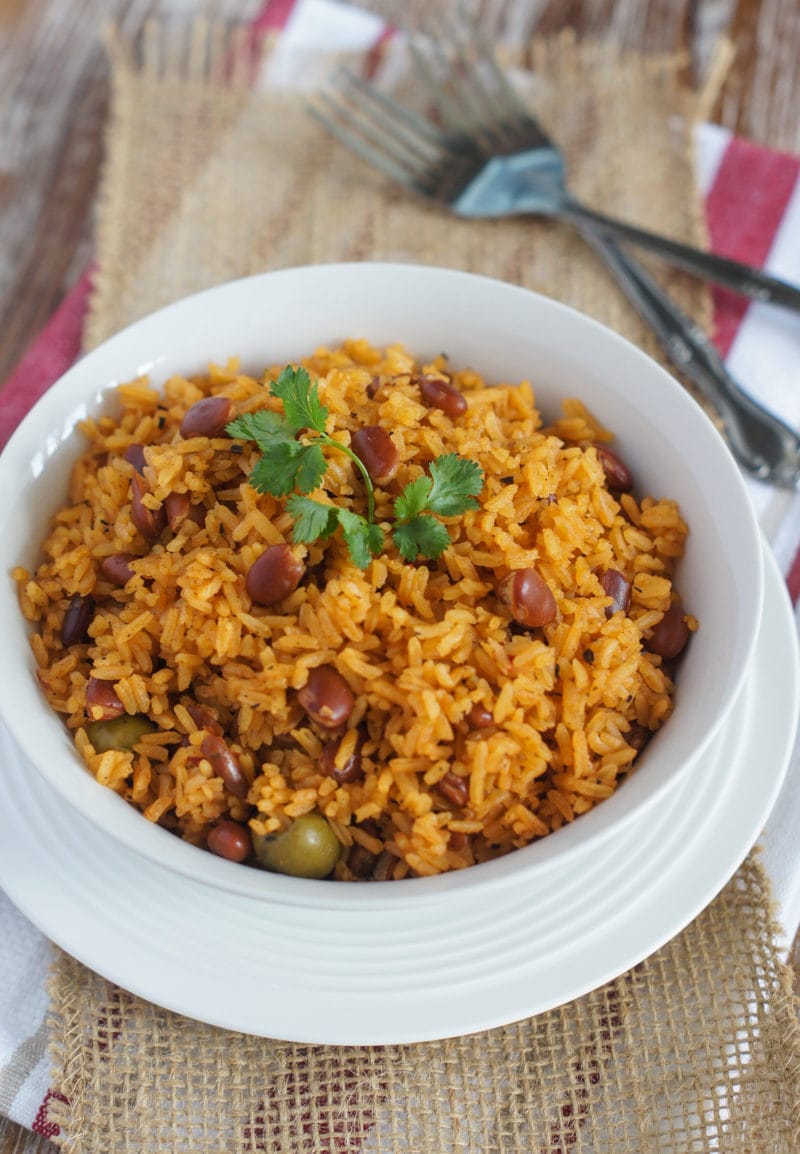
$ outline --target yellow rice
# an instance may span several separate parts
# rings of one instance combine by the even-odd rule
[[[23,613],[37,627],[31,639],[43,692],[68,725],[91,773],[150,818],[199,846],[222,817],[248,824],[257,835],[278,831],[314,809],[327,817],[343,847],[334,876],[352,879],[357,846],[373,877],[430,875],[490,859],[549,834],[610,796],[635,764],[642,728],[655,732],[672,713],[671,671],[642,644],[674,599],[673,568],[684,549],[687,529],[673,500],[611,495],[593,443],[612,439],[578,400],[567,401],[563,416],[544,428],[529,382],[488,386],[473,370],[453,370],[443,358],[421,367],[399,346],[380,351],[356,339],[304,360],[330,412],[327,431],[346,443],[357,425],[380,424],[390,431],[401,456],[397,476],[376,494],[377,518],[388,529],[396,494],[438,455],[454,451],[479,463],[486,477],[479,509],[447,521],[453,543],[438,561],[405,563],[391,544],[363,572],[353,565],[340,535],[300,548],[309,570],[297,590],[275,607],[254,606],[245,589],[245,573],[267,545],[291,541],[292,522],[281,500],[256,493],[245,480],[259,452],[225,437],[182,439],[177,429],[188,406],[210,393],[231,397],[237,413],[278,405],[265,387],[282,365],[251,378],[233,360],[191,380],[173,376],[160,392],[142,378],[119,388],[119,413],[84,423],[88,447],[74,469],[67,503],[55,515],[37,572],[15,571]],[[312,667],[331,664],[345,677],[356,700],[347,728],[364,734],[362,780],[339,785],[317,762],[325,737],[296,701]],[[191,521],[154,543],[143,540],[130,519],[132,465],[122,455],[135,442],[147,445],[145,476],[156,507],[172,492],[185,493],[205,508],[204,526]],[[131,751],[95,752],[87,735],[86,686],[89,675],[112,681],[127,712],[146,715],[159,726]],[[555,596],[559,615],[553,624],[534,630],[509,629],[510,613],[495,591],[509,571],[535,565]],[[246,800],[231,796],[198,749],[202,737],[185,706],[194,700],[214,709],[251,785]],[[469,401],[466,414],[455,419],[423,404],[413,375],[422,372],[445,374]],[[365,513],[364,487],[346,456],[328,451],[327,494],[338,503]],[[87,643],[64,648],[59,635],[67,604],[73,595],[93,596],[97,606]],[[611,567],[625,573],[633,584],[630,608],[609,617],[599,574]],[[122,589],[108,583],[98,568],[104,555],[135,552],[134,578]],[[448,773],[464,779],[466,804],[456,805],[436,787]],[[493,726],[473,730],[465,720],[476,702],[493,714]]]

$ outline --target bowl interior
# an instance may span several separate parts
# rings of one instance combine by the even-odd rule
[[[0,709],[7,727],[37,770],[65,800],[131,848],[196,879],[254,897],[330,906],[442,899],[455,889],[508,884],[613,831],[659,799],[692,764],[701,773],[700,756],[718,731],[739,693],[757,636],[763,593],[762,549],[758,527],[737,468],[712,423],[668,373],[618,335],[569,308],[514,286],[455,271],[406,265],[354,264],[293,269],[236,281],[179,302],[131,326],[82,359],[40,401],[19,428],[0,458],[0,567],[6,576],[17,564],[34,568],[50,516],[63,499],[71,464],[82,448],[75,422],[113,402],[112,387],[146,372],[157,386],[173,372],[191,374],[237,354],[245,371],[306,356],[320,345],[334,346],[349,337],[364,337],[377,345],[400,343],[421,358],[445,352],[456,367],[473,367],[491,383],[531,380],[545,420],[559,414],[563,397],[579,397],[616,436],[616,444],[635,476],[639,493],[676,498],[691,531],[676,583],[687,607],[702,623],[680,668],[674,716],[643,753],[638,769],[613,796],[572,825],[498,861],[442,877],[375,886],[337,886],[246,870],[189,846],[147,821],[87,775],[59,718],[51,713],[37,687],[35,669],[12,581],[0,583],[0,620],[5,647],[5,674]]]

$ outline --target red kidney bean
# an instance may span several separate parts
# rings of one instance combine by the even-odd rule
[[[631,723],[629,731],[625,735],[625,740],[627,744],[638,751],[642,751],[653,735],[651,730],[637,722]]]
[[[143,445],[134,443],[128,446],[123,455],[125,460],[129,462],[137,473],[142,474],[146,463],[145,458]]]
[[[240,823],[225,818],[212,828],[207,837],[207,846],[210,851],[221,857],[234,862],[241,863],[249,857],[252,851],[252,841],[249,829]]]
[[[421,376],[415,379],[423,398],[429,407],[433,407],[439,409],[452,418],[461,416],[467,411],[467,401],[465,397],[460,391],[447,381],[435,377]]]
[[[221,778],[227,790],[235,796],[242,798],[246,798],[249,788],[249,784],[242,770],[237,756],[218,734],[207,733],[202,742],[200,748],[201,755],[208,760],[216,776]]]
[[[354,706],[354,697],[347,683],[340,673],[332,666],[319,666],[311,670],[306,684],[298,691],[298,700],[305,711],[316,723],[324,728],[336,729],[345,723]]]
[[[125,708],[118,696],[113,682],[93,677],[89,677],[86,687],[86,711],[88,716],[94,720],[110,720],[122,716],[125,712]],[[96,711],[100,709],[100,714]]]
[[[361,746],[363,742],[360,737],[352,753],[341,768],[336,766],[336,757],[343,739],[329,741],[323,747],[318,759],[318,763],[321,773],[331,777],[340,784],[352,782],[363,777],[363,769],[361,755]]]
[[[198,401],[189,408],[181,421],[180,432],[183,437],[205,436],[209,437],[223,435],[227,423],[232,419],[234,406],[230,398],[222,396],[209,396]]]
[[[135,526],[144,537],[150,539],[158,537],[166,524],[166,515],[163,505],[155,510],[150,508],[143,503],[143,498],[149,491],[146,484],[139,474],[135,473],[131,482],[132,495],[131,506],[131,517]]]
[[[88,638],[88,628],[93,618],[95,607],[95,603],[92,597],[75,594],[70,600],[62,623],[61,636],[62,644],[67,647],[85,642]]]
[[[378,484],[389,482],[396,472],[399,462],[398,451],[390,435],[382,426],[373,425],[360,428],[352,435],[351,446],[364,465],[372,481]]]
[[[255,603],[265,606],[270,606],[290,595],[298,586],[305,571],[305,566],[286,543],[267,547],[249,569],[246,579],[246,586],[248,594]]]
[[[387,881],[394,880],[394,873],[398,863],[398,859],[392,854],[388,850],[384,850],[376,859],[372,875],[373,879],[379,881]]]
[[[104,557],[100,563],[100,569],[104,577],[113,584],[122,587],[133,577],[134,573],[130,563],[138,559],[136,555],[128,552],[121,552]]]
[[[467,716],[467,722],[471,728],[478,729],[488,728],[494,725],[494,718],[492,712],[480,703],[475,702]]]
[[[626,465],[617,454],[605,445],[595,444],[594,447],[604,471],[608,488],[612,493],[627,492],[631,490],[634,484],[633,477]]]
[[[645,648],[667,660],[675,658],[682,652],[688,642],[690,635],[690,631],[684,619],[684,611],[679,603],[673,602],[660,621],[653,627],[650,637],[644,641]]]
[[[544,579],[534,567],[528,567],[511,573],[503,581],[499,589],[499,595],[510,607],[515,620],[524,626],[530,628],[540,627],[552,623],[557,617],[557,607],[553,594]]]
[[[359,843],[355,843],[349,851],[347,859],[347,866],[351,873],[360,878],[367,878],[371,876],[376,862],[376,855],[372,853]]]
[[[171,531],[176,534],[188,516],[190,508],[190,499],[188,493],[171,492],[165,499],[164,504],[167,522]]]
[[[209,733],[221,736],[223,733],[223,728],[212,710],[208,707],[200,703],[189,701],[184,703],[187,711],[192,719],[199,729],[206,729]]]
[[[608,569],[601,574],[600,583],[605,594],[612,598],[612,603],[605,608],[605,616],[609,618],[619,611],[627,612],[630,604],[631,592],[631,583],[620,570]]]
[[[450,803],[457,807],[462,807],[466,805],[469,797],[469,785],[466,778],[449,771],[437,784],[437,788]]]

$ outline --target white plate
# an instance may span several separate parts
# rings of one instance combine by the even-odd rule
[[[782,578],[768,554],[765,609],[754,658],[735,710],[713,745],[661,804],[626,825],[620,836],[550,866],[536,887],[494,887],[481,906],[466,892],[419,909],[409,906],[341,912],[300,909],[226,893],[171,874],[121,845],[63,806],[0,728],[0,883],[14,902],[51,939],[88,966],[128,990],[166,1008],[229,1029],[301,1042],[340,1044],[382,1044],[431,1040],[498,1026],[563,1004],[627,970],[675,935],[705,907],[731,877],[756,840],[776,798],[787,767],[797,722],[798,672],[794,621]]]

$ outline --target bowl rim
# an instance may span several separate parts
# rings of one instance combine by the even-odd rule
[[[577,326],[651,376],[673,403],[683,406],[687,419],[713,434],[709,440],[738,507],[741,533],[749,562],[754,604],[742,645],[743,660],[730,694],[730,708],[740,693],[758,635],[764,582],[760,530],[739,469],[710,418],[666,369],[622,335],[571,306],[523,287],[480,274],[435,266],[390,262],[334,262],[327,264],[298,266],[239,278],[184,297],[129,324],[82,357],[50,387],[19,423],[0,456],[0,487],[41,449],[42,425],[45,433],[62,422],[65,401],[76,391],[85,397],[93,370],[133,344],[175,320],[196,313],[256,292],[266,284],[289,291],[310,279],[335,283],[348,276],[374,282],[389,278],[406,291],[421,279],[456,292],[459,286],[507,296]],[[14,739],[37,770],[70,806],[96,825],[100,819],[112,819],[112,832],[129,848],[183,874],[219,888],[296,905],[384,907],[387,901],[441,900],[465,886],[479,890],[520,882],[534,873],[545,873],[550,863],[591,839],[603,840],[654,803],[672,781],[653,787],[627,812],[617,814],[613,796],[568,827],[491,862],[433,877],[414,877],[386,886],[338,886],[244,868],[190,845],[143,820],[141,814],[85,773],[85,782],[93,791],[71,787],[79,778],[60,774],[37,758],[38,743],[19,712],[6,704],[6,694],[0,694],[0,713]],[[104,376],[95,398],[108,397],[121,382],[146,373],[157,374],[164,357],[138,361],[135,369],[129,364],[112,377]],[[728,714],[724,711],[680,771],[686,773],[707,748]],[[84,769],[62,722],[65,749]],[[44,453],[45,465],[65,440],[65,434]]]

